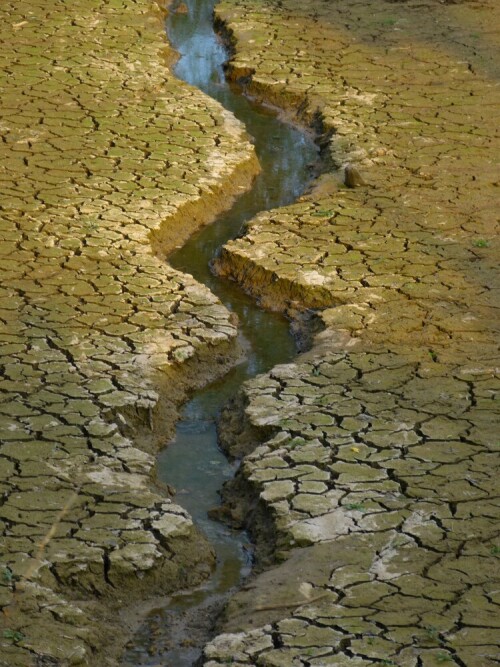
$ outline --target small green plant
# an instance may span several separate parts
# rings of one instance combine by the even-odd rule
[[[349,503],[344,506],[348,509],[351,510],[365,511],[367,509],[360,503]]]
[[[500,547],[498,546],[493,546],[491,549],[490,553],[493,555],[500,555]]]
[[[481,248],[485,248],[489,247],[490,243],[487,239],[475,239],[472,244],[474,247]]]
[[[14,576],[12,571],[9,567],[5,567],[2,573],[2,579],[4,582],[9,584],[13,582]]]
[[[11,629],[6,629],[3,633],[3,637],[6,639],[10,640],[14,643],[16,643],[22,640],[25,636],[22,632],[18,631],[15,631]]]
[[[440,642],[439,631],[436,627],[432,626],[428,626],[426,627],[425,628],[425,632],[427,639],[436,642]]]
[[[387,26],[392,26],[396,24],[396,19],[392,18],[387,18],[382,20],[382,25]]]
[[[436,661],[439,663],[451,662],[454,660],[453,659],[449,654],[445,653],[440,653],[436,655]]]
[[[432,349],[429,349],[429,355],[434,363],[438,361],[438,357],[436,352]]]

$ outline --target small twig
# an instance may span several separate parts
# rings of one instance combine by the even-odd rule
[[[68,499],[57,515],[54,521],[47,532],[38,544],[31,564],[25,573],[20,579],[19,583],[15,588],[21,590],[32,577],[39,565],[46,547],[54,536],[59,525],[75,502],[80,492],[80,486],[73,492]]]
[[[284,608],[299,608],[315,602],[328,596],[330,594],[325,592],[317,596],[305,601],[301,602],[289,603],[285,603],[273,605],[269,605],[259,606],[253,609],[256,612],[263,611],[276,610]]]

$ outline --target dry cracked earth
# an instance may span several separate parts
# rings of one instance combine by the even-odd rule
[[[160,13],[146,0],[116,2],[83,0],[71,3],[42,0],[33,3],[3,2],[0,34],[2,71],[1,158],[0,439],[2,557],[0,599],[2,610],[1,664],[9,667],[48,664],[106,664],[106,656],[95,658],[94,649],[113,638],[96,619],[101,611],[87,600],[106,599],[121,607],[151,589],[170,590],[202,581],[209,573],[214,554],[185,511],[151,483],[155,446],[166,438],[184,391],[227,367],[236,352],[236,327],[229,313],[206,288],[173,269],[158,257],[203,222],[239,189],[248,186],[258,166],[243,127],[217,104],[178,82],[165,66],[173,54],[167,50]]]
[[[456,3],[313,0],[233,0],[216,8],[235,49],[228,73],[252,95],[274,103],[317,131],[327,169],[301,201],[250,220],[244,237],[227,244],[216,267],[269,307],[290,313],[314,312],[324,328],[305,355],[246,384],[220,422],[222,445],[243,464],[224,492],[227,514],[254,533],[261,571],[230,601],[216,637],[204,649],[204,665],[432,667],[441,664],[475,667],[498,666],[498,449],[498,164],[498,8],[492,0]],[[1,203],[0,397],[1,542],[0,602],[2,618],[0,665],[117,665],[110,611],[154,590],[193,585],[208,575],[213,554],[184,511],[151,481],[155,450],[188,388],[224,371],[236,356],[236,324],[215,297],[189,277],[173,270],[160,258],[249,184],[258,167],[243,127],[212,100],[172,78],[159,9],[145,0],[35,1],[27,5],[12,1],[2,4]],[[360,174],[359,187],[345,188],[345,174]]]

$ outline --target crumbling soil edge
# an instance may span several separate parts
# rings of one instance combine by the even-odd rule
[[[143,408],[136,405],[109,411],[105,418],[117,424],[120,430],[132,440],[132,444],[143,451],[156,451],[160,443],[164,444],[173,431],[175,422],[179,416],[179,408],[191,392],[222,376],[234,365],[241,355],[236,338],[216,344],[208,342],[196,350],[191,358],[181,363],[173,363],[165,370],[153,372],[150,377],[153,387],[159,394],[159,400],[153,408]],[[92,664],[109,665],[116,664],[126,640],[135,629],[131,626],[124,628],[116,617],[117,610],[123,607],[122,595],[130,605],[137,599],[144,599],[153,592],[156,596],[161,591],[172,592],[171,588],[166,589],[161,577],[161,566],[141,579],[133,578],[122,579],[125,590],[111,590],[98,598],[82,597],[81,591],[74,590],[70,585],[63,584],[56,590],[86,611],[95,623],[88,659],[92,660]],[[159,230],[151,233],[151,247],[156,254],[164,256],[201,226],[210,223],[217,214],[230,207],[234,199],[244,190],[249,188],[260,167],[253,151],[247,158],[237,164],[231,173],[223,173],[220,182],[211,185],[211,192],[179,207],[174,215],[164,220]],[[184,555],[186,573],[178,588],[201,583],[198,575],[192,576],[193,564],[187,551]],[[206,550],[207,559],[214,556],[204,538],[194,528],[192,533],[202,540],[196,552],[196,561]],[[50,660],[48,656],[32,653],[33,659]],[[170,63],[174,60],[166,46],[165,54]],[[163,17],[163,12],[151,12],[157,16]],[[151,487],[157,486],[152,475]],[[185,542],[188,546],[192,536]]]

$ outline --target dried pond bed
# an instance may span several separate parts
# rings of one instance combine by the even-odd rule
[[[2,560],[0,578],[2,616],[0,663],[11,667],[47,664],[117,664],[113,657],[124,640],[111,610],[150,594],[198,583],[208,575],[214,554],[185,511],[152,484],[153,454],[171,430],[176,411],[187,391],[224,372],[239,354],[233,317],[205,287],[162,262],[152,251],[167,251],[249,185],[259,167],[243,127],[220,106],[172,77],[165,63],[173,57],[166,45],[161,15],[147,1],[55,3],[42,0],[29,4],[3,3],[0,33],[2,71],[0,268],[2,283],[0,298],[0,440]]]
[[[498,133],[489,113],[498,103],[496,48],[488,26],[499,10],[490,3],[401,3],[281,2],[268,5],[245,0],[218,5],[217,14],[232,36],[235,53],[228,72],[255,96],[270,99],[320,126],[330,140],[332,167],[309,196],[291,206],[263,214],[248,224],[246,235],[225,245],[217,271],[239,282],[267,306],[291,312],[301,307],[320,309],[325,328],[308,354],[247,384],[220,424],[223,441],[228,450],[247,455],[235,480],[225,488],[226,514],[253,531],[262,563],[276,566],[260,575],[231,601],[216,637],[205,649],[205,665],[309,666],[393,664],[401,667],[439,664],[494,666],[498,659],[498,513],[495,471],[498,465],[498,227],[496,218]],[[347,164],[358,169],[367,185],[349,191],[340,184]]]
[[[332,172],[304,202],[264,215],[249,225],[250,237],[229,245],[219,267],[275,308],[322,307],[326,326],[309,357],[265,375],[244,388],[245,422],[255,446],[234,484],[244,490],[249,504],[238,508],[228,488],[227,502],[238,521],[248,510],[256,535],[263,516],[275,532],[280,563],[235,598],[219,635],[205,650],[205,664],[262,665],[493,665],[498,660],[496,578],[499,552],[493,475],[498,453],[497,229],[494,225],[497,139],[490,112],[498,102],[490,25],[497,9],[491,2],[452,5],[368,2],[348,4],[284,0],[268,10],[249,1],[222,5],[219,12],[236,36],[235,76],[253,74],[250,91],[313,117],[319,106],[325,130],[333,127]],[[128,441],[129,428],[154,413],[156,368],[180,362],[219,340],[224,361],[235,327],[206,290],[172,272],[151,255],[146,233],[178,205],[200,195],[195,186],[206,176],[192,154],[207,149],[221,167],[232,154],[248,176],[255,168],[241,129],[202,96],[167,78],[158,58],[160,23],[144,24],[131,41],[128,15],[106,3],[76,3],[59,11],[41,1],[22,9],[7,2],[1,36],[10,93],[3,98],[4,174],[2,264],[3,377],[1,381],[4,559],[2,660],[11,667],[43,655],[75,664],[97,664],[92,652],[102,641],[93,613],[68,598],[68,583],[79,594],[111,591],[106,578],[120,584],[140,566],[168,561],[156,512],[166,509],[172,520],[164,530],[180,548],[196,537],[186,515],[147,487],[151,459]],[[27,570],[39,540],[71,499],[76,483],[83,491],[65,514],[44,554],[44,566],[13,602],[13,587]],[[156,181],[164,156],[148,152],[147,137],[156,142],[155,126],[178,131],[167,179]],[[338,185],[343,163],[356,164],[369,186],[347,192]],[[213,129],[192,147],[183,145],[185,133],[201,132],[201,126]],[[97,44],[107,52],[106,68],[94,60]],[[126,3],[146,20],[146,3]],[[53,72],[52,43],[62,66]],[[190,188],[182,177],[185,170],[194,176]],[[164,193],[177,176],[173,194]],[[12,61],[13,41],[20,57]]]

